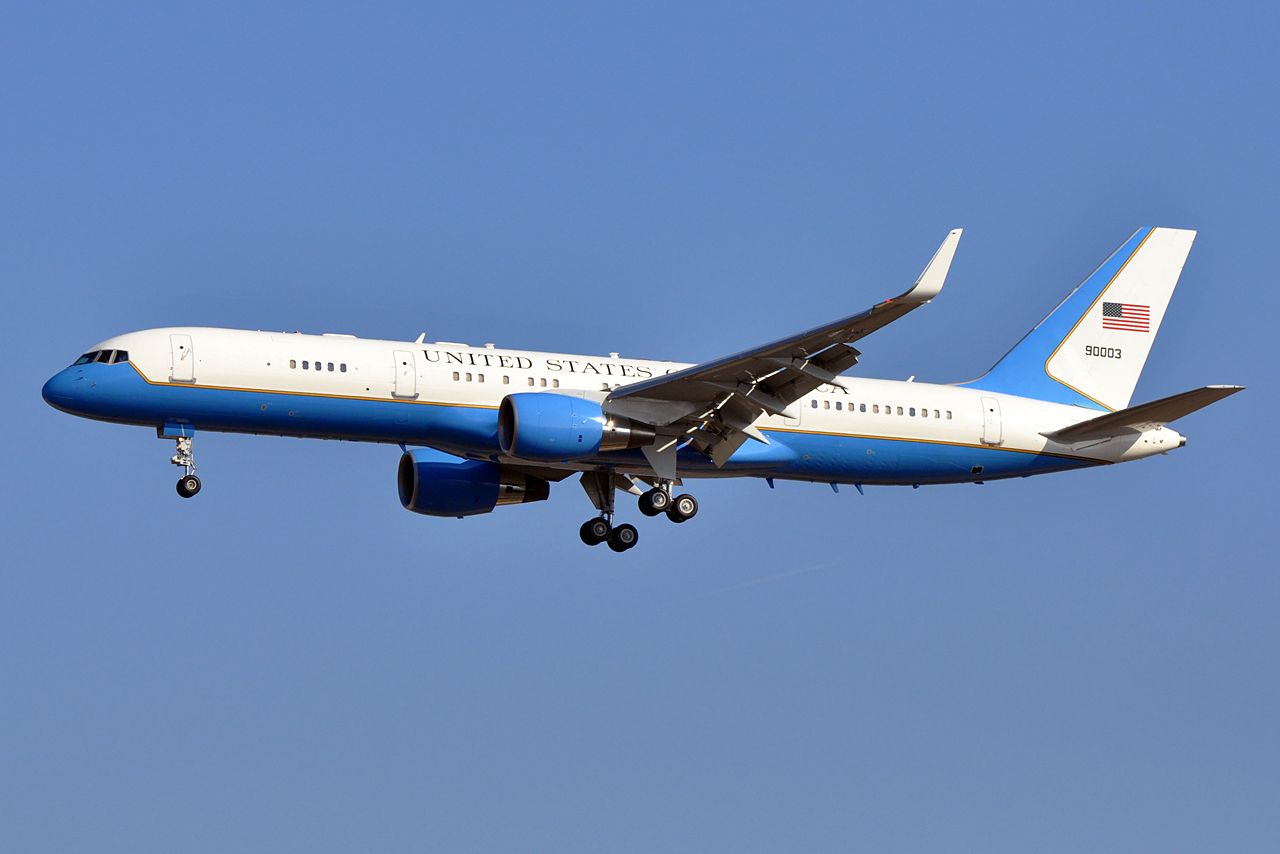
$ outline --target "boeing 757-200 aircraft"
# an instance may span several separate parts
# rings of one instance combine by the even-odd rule
[[[633,524],[615,524],[617,489],[637,496],[640,513],[685,523],[698,512],[695,498],[672,490],[688,478],[749,477],[846,484],[918,485],[986,481],[1130,461],[1181,448],[1187,440],[1164,425],[1242,389],[1238,386],[1209,386],[1131,407],[1130,399],[1191,247],[1195,231],[1145,227],[1134,234],[984,376],[950,385],[845,377],[861,356],[853,344],[939,295],[962,232],[951,231],[912,288],[863,312],[757,347],[701,364],[476,347],[446,342],[366,340],[339,334],[311,335],[190,327],[144,330],[104,340],[44,384],[44,400],[63,411],[93,419],[150,427],[177,446],[178,494],[190,498],[200,490],[191,444],[198,430],[394,443],[403,449],[395,479],[404,508],[430,516],[462,517],[548,497],[550,485],[576,474],[598,513],[579,530],[583,542],[625,552],[639,539]]]

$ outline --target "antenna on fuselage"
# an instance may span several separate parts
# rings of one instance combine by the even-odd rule
[[[418,344],[423,344],[425,340],[425,332],[422,332],[413,343]]]

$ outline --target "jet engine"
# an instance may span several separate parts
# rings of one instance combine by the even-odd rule
[[[397,485],[401,503],[408,510],[426,515],[458,517],[488,513],[498,506],[544,500],[549,497],[549,485],[547,481],[512,471],[498,463],[482,460],[469,460],[431,449],[422,448],[409,451],[402,455],[397,472]]]
[[[499,445],[504,455],[539,462],[562,462],[590,457],[600,453],[640,447],[652,443],[656,437],[653,429],[628,419],[605,414],[597,402],[555,393],[517,393],[506,396],[500,406],[498,424]]]

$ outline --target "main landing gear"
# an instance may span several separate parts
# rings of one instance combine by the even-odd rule
[[[585,472],[582,477],[582,483],[590,499],[600,512],[600,516],[587,520],[580,528],[580,538],[585,544],[593,546],[608,542],[609,548],[616,552],[624,552],[634,547],[638,541],[638,530],[631,524],[613,525],[616,486],[612,472]]]
[[[584,522],[580,529],[580,538],[586,544],[591,546],[607,543],[614,552],[624,552],[635,546],[638,541],[638,530],[631,524],[614,525],[615,503],[615,490],[621,488],[633,492],[640,492],[630,480],[609,472],[585,472],[582,477],[582,484],[601,515]],[[694,517],[698,511],[698,501],[690,494],[671,495],[671,483],[665,481],[639,495],[638,506],[642,514],[649,517],[665,515],[673,522],[682,523]]]
[[[184,498],[191,498],[201,490],[201,480],[195,475],[196,470],[193,453],[193,438],[189,436],[181,436],[176,438],[176,453],[171,459],[172,463],[184,469],[184,475],[177,481],[176,488],[179,495]]]
[[[635,546],[638,541],[638,530],[632,525],[625,523],[614,527],[607,518],[600,516],[587,521],[580,527],[580,537],[585,544],[592,546],[607,542],[610,548],[616,552],[624,552]]]
[[[644,515],[652,517],[664,514],[673,522],[682,523],[694,517],[698,510],[698,503],[692,495],[682,494],[672,498],[669,484],[662,484],[643,493],[638,502],[640,512]]]

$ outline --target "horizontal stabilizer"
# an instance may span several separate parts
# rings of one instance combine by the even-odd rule
[[[1216,385],[1193,390],[1107,414],[1043,435],[1057,442],[1072,443],[1085,440],[1107,438],[1126,433],[1139,432],[1169,423],[1242,390],[1244,386]]]

